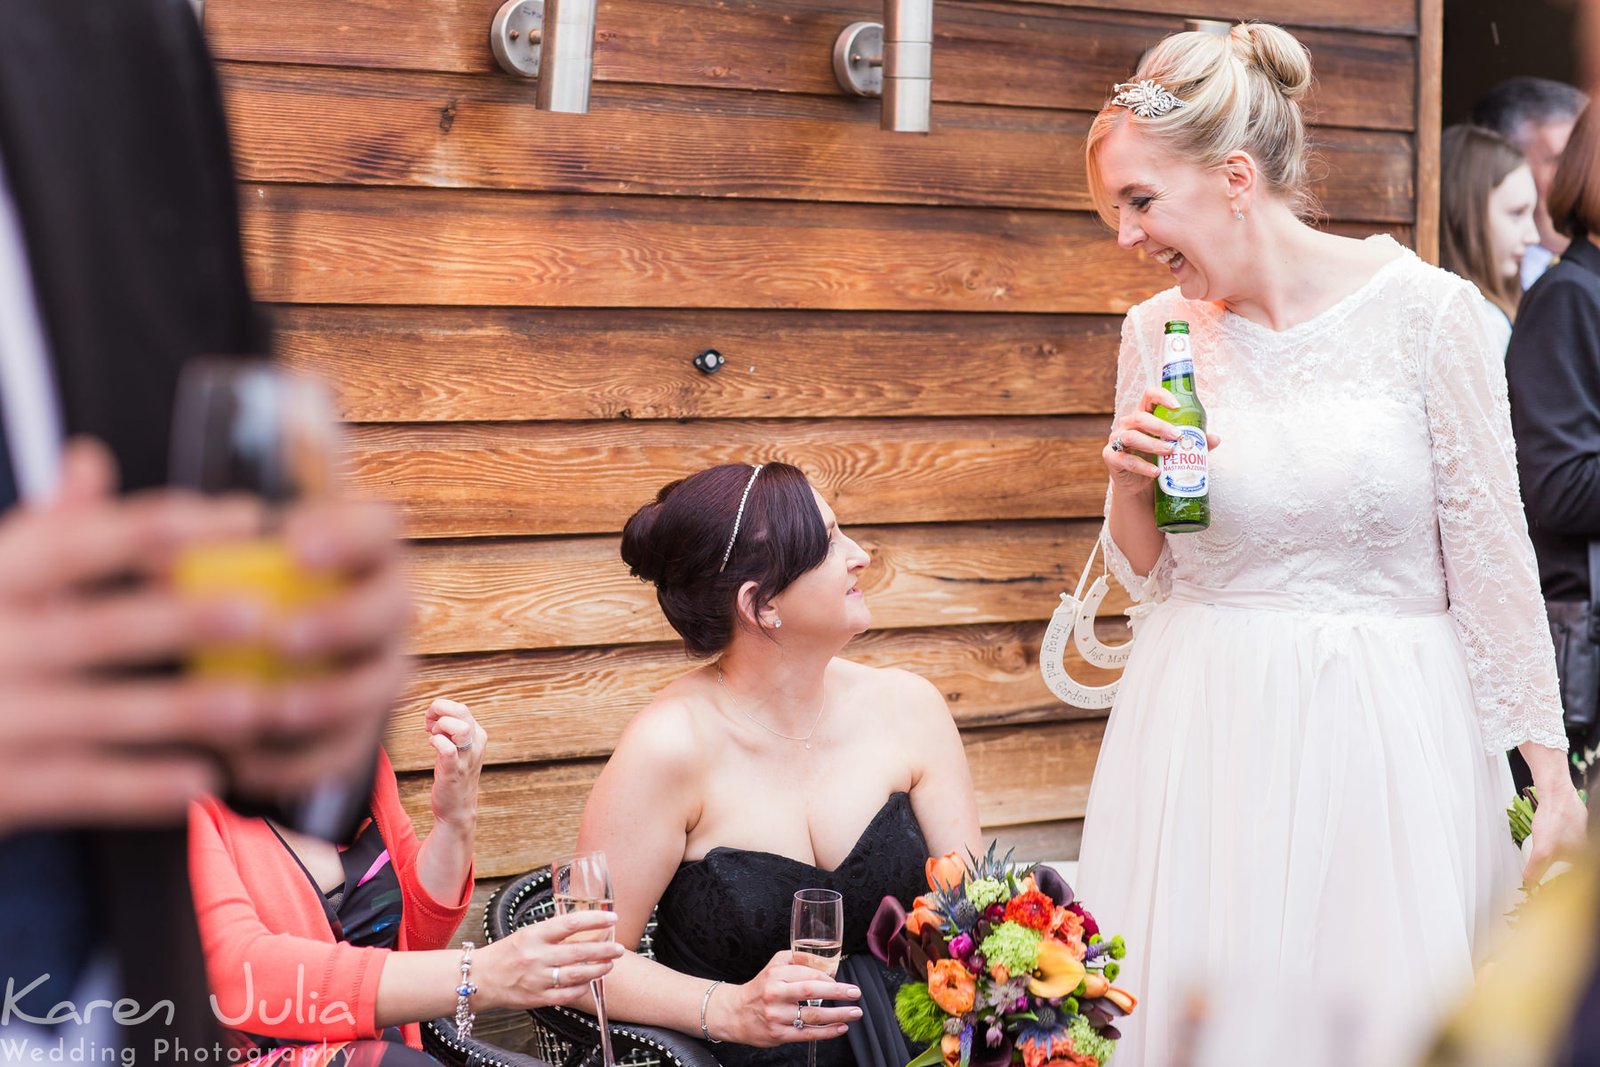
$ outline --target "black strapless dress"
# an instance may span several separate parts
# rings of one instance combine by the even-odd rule
[[[792,895],[801,888],[828,888],[842,893],[845,926],[839,980],[861,987],[863,1015],[846,1037],[817,1043],[817,1067],[904,1067],[913,1055],[893,1016],[893,997],[904,976],[883,966],[866,948],[866,930],[883,896],[893,895],[906,904],[926,889],[927,846],[906,792],[892,794],[868,825],[842,863],[832,872],[773,853],[717,847],[700,860],[681,865],[660,899],[654,949],[657,960],[686,974],[740,984],[756,976],[776,952],[789,946]],[[712,1050],[726,1067],[794,1067],[805,1063],[805,1044],[762,1048],[722,1042]]]

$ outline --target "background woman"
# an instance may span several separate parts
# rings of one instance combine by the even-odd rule
[[[607,1005],[617,1018],[665,1026],[721,1042],[716,1056],[728,1065],[795,1063],[804,1059],[803,1041],[819,1040],[818,1064],[869,1063],[867,1025],[891,1060],[908,1050],[885,1006],[888,977],[865,949],[865,927],[884,894],[908,901],[925,890],[925,858],[978,845],[976,803],[960,737],[937,689],[905,671],[871,668],[838,658],[845,645],[871,622],[858,581],[870,558],[840,529],[830,509],[795,466],[720,465],[668,486],[629,520],[624,532],[622,554],[635,575],[653,583],[663,612],[693,654],[711,659],[669,685],[631,722],[587,802],[578,848],[606,850],[614,881],[620,941],[635,947],[652,908],[661,906],[653,962],[629,953],[607,981]],[[838,889],[845,899],[844,963],[837,983],[789,960],[789,918],[793,892],[809,887]],[[845,1002],[837,1006],[799,1007],[806,998]]]
[[[1562,651],[1563,679],[1571,736],[1578,748],[1588,750],[1600,743],[1600,716],[1595,715],[1600,686],[1584,611],[1591,599],[1590,544],[1600,538],[1600,247],[1600,117],[1592,106],[1581,114],[1550,186],[1551,217],[1561,233],[1573,239],[1560,260],[1526,293],[1507,357],[1512,420],[1517,437],[1517,456],[1541,584]]]
[[[1518,877],[1503,810],[1512,793],[1504,750],[1519,746],[1543,796],[1525,877],[1536,878],[1557,850],[1581,845],[1586,815],[1567,776],[1554,666],[1518,491],[1501,356],[1487,341],[1475,290],[1383,236],[1357,241],[1306,226],[1306,153],[1300,101],[1311,83],[1309,55],[1291,34],[1254,23],[1223,36],[1181,32],[1162,41],[1096,117],[1086,145],[1091,191],[1124,247],[1167,265],[1176,286],[1131,310],[1124,325],[1114,426],[1103,455],[1111,476],[1106,539],[1114,570],[1136,598],[1160,601],[1142,623],[1102,745],[1087,814],[1078,887],[1131,946],[1127,970],[1142,1004],[1117,1055],[1148,1067],[1167,1064],[1181,1040],[1175,1020],[1195,991],[1249,1015],[1230,1063],[1298,1061],[1251,1056],[1249,1042],[1276,1026],[1306,1046],[1333,1040],[1343,1063],[1403,1062],[1473,975],[1475,953]],[[1212,455],[1210,529],[1169,538],[1153,525],[1153,458],[1170,451],[1175,429],[1156,417],[1163,324],[1187,320],[1197,387],[1222,446]],[[1336,1024],[1319,1034],[1278,1010],[1282,990],[1303,987]]]
[[[435,828],[419,843],[399,798],[395,774],[381,751],[367,822],[345,848],[290,832],[266,819],[242,817],[214,799],[195,804],[190,817],[191,877],[214,1006],[234,1048],[307,1064],[433,1062],[421,1053],[419,1021],[455,1014],[464,951],[449,946],[470,902],[477,793],[486,735],[463,704],[435,699],[423,718],[436,758],[431,802]],[[607,973],[620,950],[611,942],[562,943],[572,933],[610,927],[612,916],[590,911],[553,919],[471,952],[472,1010],[574,1003],[592,979]]]
[[[1534,218],[1537,196],[1532,172],[1523,154],[1502,136],[1484,128],[1462,124],[1445,129],[1441,143],[1441,223],[1440,248],[1441,266],[1474,283],[1485,299],[1495,347],[1504,351],[1521,296],[1520,269],[1524,252],[1540,240]]]

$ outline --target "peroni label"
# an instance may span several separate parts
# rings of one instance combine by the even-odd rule
[[[1208,487],[1208,448],[1205,433],[1194,427],[1178,427],[1179,437],[1171,453],[1160,456],[1159,486],[1164,493],[1175,497],[1194,498],[1206,495]]]

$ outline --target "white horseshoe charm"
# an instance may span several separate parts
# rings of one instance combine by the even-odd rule
[[[1067,672],[1063,660],[1069,632],[1083,658],[1094,666],[1111,669],[1123,666],[1128,658],[1132,640],[1112,646],[1101,643],[1094,631],[1095,613],[1107,593],[1108,583],[1103,574],[1084,592],[1095,555],[1101,545],[1096,539],[1074,594],[1061,593],[1061,602],[1053,613],[1041,643],[1040,668],[1044,681],[1053,694],[1066,703],[1080,708],[1098,710],[1112,706],[1120,679],[1098,686],[1089,686],[1075,680]]]
[[[1094,666],[1106,669],[1117,669],[1125,665],[1131,650],[1132,639],[1116,645],[1106,645],[1099,640],[1095,630],[1095,622],[1098,610],[1108,591],[1108,580],[1103,574],[1090,587],[1087,595],[1083,596],[1080,609],[1075,623],[1074,636],[1076,647],[1085,660]]]

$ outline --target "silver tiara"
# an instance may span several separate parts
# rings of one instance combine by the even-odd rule
[[[719,568],[718,573],[722,573],[726,568],[738,536],[749,495],[757,477],[763,468],[765,464],[757,464],[752,471],[740,499],[732,532]]]
[[[1187,106],[1186,101],[1180,99],[1156,81],[1147,79],[1132,83],[1120,83],[1114,86],[1115,93],[1112,104],[1129,108],[1136,116],[1143,118],[1161,117],[1176,109]]]

